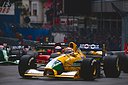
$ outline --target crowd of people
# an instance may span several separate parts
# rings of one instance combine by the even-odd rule
[[[105,44],[106,45],[106,49],[109,50],[114,50],[112,51],[117,50],[121,50],[121,34],[112,33],[108,32],[103,33],[99,32],[93,33],[88,33],[86,34],[85,32],[85,35],[79,35],[77,31],[76,33],[71,33],[73,34],[70,33],[67,38],[69,42],[72,41],[76,42],[77,43],[94,43]]]
[[[102,33],[100,32],[86,33],[86,32],[83,34],[82,34],[78,31],[73,31],[72,33],[68,33],[65,38],[64,41],[64,42],[68,42],[67,43],[71,41],[73,41],[77,43],[97,43],[104,44],[106,45],[106,49],[109,50],[121,50],[121,34],[106,32],[103,33],[102,31]],[[43,37],[38,37],[37,36],[36,41],[42,42],[46,41],[48,42],[51,37],[52,37],[52,41],[54,40],[53,37],[54,36],[50,36],[46,37],[45,36]],[[16,38],[19,38],[19,40],[22,40],[21,34],[17,34],[16,32]],[[32,40],[32,35],[27,35],[29,36],[26,36],[28,40]],[[4,36],[4,32],[3,34],[2,30],[0,30],[0,36]]]

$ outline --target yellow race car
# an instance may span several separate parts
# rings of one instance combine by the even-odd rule
[[[66,78],[81,79],[79,78],[86,80],[92,80],[96,79],[99,71],[100,71],[99,66],[100,66],[94,58],[86,58],[86,57],[78,47],[77,49],[77,45],[73,42],[70,42],[68,46],[64,49],[62,54],[59,56],[51,60],[43,69],[44,70],[39,70],[37,66],[35,57],[31,55],[25,55],[21,57],[18,67],[19,72],[20,76],[24,78],[41,77],[56,77],[60,78],[64,77]],[[105,70],[106,68],[110,69],[105,71],[111,72],[109,70],[113,69],[112,70],[112,72],[110,73],[115,76],[112,77],[117,77],[119,76],[118,63],[116,64],[117,61],[116,61],[113,63],[117,65],[113,65],[112,64],[113,68],[109,68],[108,66],[105,66]],[[107,59],[104,61],[109,64],[111,62],[106,62],[109,60]],[[108,76],[111,75],[109,74],[104,74]],[[113,70],[114,68],[114,72],[113,74]],[[111,61],[113,62],[112,59]]]

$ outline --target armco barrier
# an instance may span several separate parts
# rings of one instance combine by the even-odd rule
[[[0,37],[0,43],[7,43],[9,45],[19,45],[19,40],[15,38],[10,38],[4,37]],[[27,45],[34,46],[38,44],[40,44],[34,41],[28,40],[23,39],[24,45]]]

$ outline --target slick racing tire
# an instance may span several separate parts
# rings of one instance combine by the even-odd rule
[[[20,60],[18,67],[18,70],[21,77],[26,78],[31,78],[29,77],[24,75],[27,70],[30,69],[36,69],[37,65],[36,67],[36,61],[35,57],[34,57],[30,55],[23,55]]]
[[[120,62],[119,57],[118,55],[113,55],[111,56],[105,56],[104,59],[104,63],[103,67],[105,75],[107,78],[115,78],[119,77],[121,72],[120,64],[119,60]]]
[[[118,55],[120,59],[120,67],[122,71],[125,67],[124,63],[125,59],[125,54],[118,54]]]
[[[125,55],[123,58],[122,69],[124,73],[128,73],[128,55]]]
[[[80,67],[81,68],[80,71],[80,77],[85,80],[92,80],[96,79],[96,78],[98,74],[98,69],[99,71],[98,66],[98,65],[96,60],[91,58],[87,58],[83,60]]]

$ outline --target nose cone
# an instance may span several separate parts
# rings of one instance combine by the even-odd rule
[[[51,69],[57,71],[57,75],[58,74],[62,73],[64,69],[63,66],[62,62],[56,59],[51,60],[46,66],[45,69]]]

